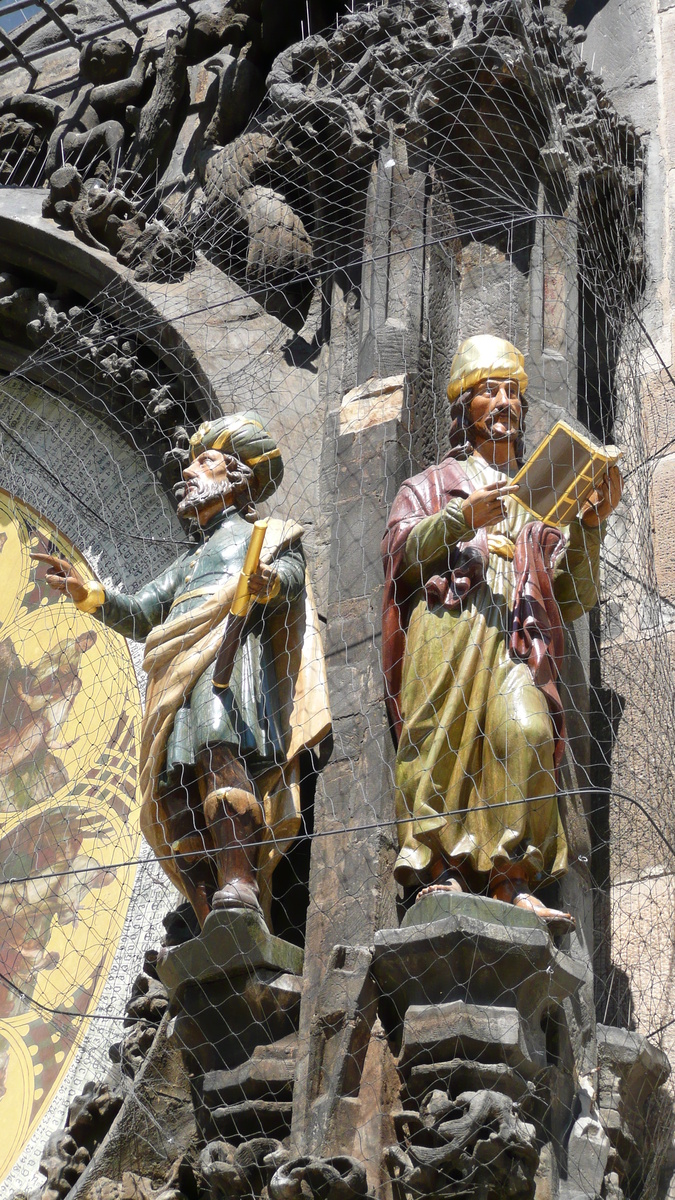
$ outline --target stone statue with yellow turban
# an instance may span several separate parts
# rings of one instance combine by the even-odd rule
[[[533,892],[566,870],[568,850],[557,802],[557,772],[564,749],[565,723],[557,682],[563,651],[563,623],[576,619],[596,603],[601,524],[621,498],[621,478],[614,467],[569,528],[560,530],[536,520],[515,500],[510,480],[522,461],[527,381],[523,355],[505,339],[484,335],[466,339],[454,358],[447,392],[451,407],[451,448],[447,458],[403,484],[392,507],[383,544],[386,583],[383,616],[383,658],[389,714],[397,746],[395,776],[400,846],[395,872],[398,882],[424,895],[432,891],[485,891],[492,897],[535,912],[557,932],[573,927],[572,916],[544,904]]]
[[[148,676],[140,755],[141,829],[173,881],[191,902],[201,925],[212,908],[248,908],[269,913],[270,876],[280,856],[299,828],[299,752],[325,744],[330,732],[325,673],[318,622],[305,569],[300,527],[292,521],[269,520],[259,567],[248,578],[248,592],[254,596],[227,688],[214,686],[214,669],[226,622],[251,535],[256,503],[272,495],[284,476],[279,447],[255,413],[244,412],[204,423],[191,440],[191,461],[183,474],[185,490],[177,512],[196,521],[199,541],[157,578],[133,594],[120,593],[84,578],[66,561],[41,554],[51,568],[46,580],[73,599],[77,606],[129,638],[146,641],[144,667]]]

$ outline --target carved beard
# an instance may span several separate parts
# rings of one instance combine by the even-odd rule
[[[207,482],[200,479],[188,481],[186,494],[177,506],[177,513],[179,517],[190,516],[196,517],[204,508],[211,505],[214,500],[221,499],[223,509],[232,501],[234,492],[231,482],[226,479],[215,482]]]
[[[473,448],[481,442],[518,444],[523,435],[524,417],[521,411],[520,420],[510,421],[504,420],[507,411],[504,407],[494,410],[478,421],[467,426],[467,438]],[[496,427],[498,423],[503,423],[506,427],[500,431]]]

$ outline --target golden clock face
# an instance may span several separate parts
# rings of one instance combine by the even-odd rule
[[[90,577],[93,573],[78,551],[44,517],[0,490],[0,1130],[0,1181],[7,1174],[45,1112],[71,1065],[96,1010],[119,943],[134,878],[140,839],[136,798],[137,750],[142,703],[126,641],[51,591],[45,581],[46,567],[31,560],[32,550],[60,555]]]

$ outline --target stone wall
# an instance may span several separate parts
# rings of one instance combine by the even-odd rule
[[[157,14],[79,58],[74,46],[45,58],[29,95],[23,66],[0,76],[0,123],[8,142],[0,207],[0,365],[106,417],[143,455],[168,512],[192,431],[203,417],[255,407],[281,444],[287,473],[270,512],[300,520],[323,625],[335,745],[328,764],[305,763],[301,803],[309,832],[281,939],[214,921],[203,940],[183,917],[171,919],[161,955],[147,959],[142,992],[170,1005],[146,1061],[115,1073],[74,1104],[42,1167],[57,1198],[101,1200],[241,1194],[285,1200],[454,1194],[478,1171],[485,1197],[510,1183],[516,1196],[645,1196],[671,1134],[666,1104],[658,1113],[662,1145],[645,1152],[644,1107],[656,1112],[668,1066],[643,1036],[667,1020],[671,984],[662,908],[671,905],[670,858],[656,850],[670,820],[670,540],[669,375],[654,362],[641,398],[632,391],[638,308],[668,365],[670,259],[656,222],[668,129],[662,101],[668,9],[651,33],[647,15],[618,0],[589,15],[584,67],[577,57],[578,36],[559,9],[497,0],[472,7],[433,2],[350,6],[289,5],[285,24],[271,4],[193,2],[180,26],[175,12]],[[381,680],[381,532],[399,483],[448,450],[447,376],[458,342],[474,331],[507,336],[523,350],[529,377],[528,449],[561,417],[626,443],[631,469],[654,453],[652,528],[643,474],[611,524],[604,575],[607,609],[569,634],[564,683],[571,748],[561,774],[573,862],[561,894],[577,915],[577,930],[557,947],[537,922],[511,922],[488,901],[418,917],[391,876],[395,851],[393,755]],[[645,112],[656,129],[647,139],[646,277],[642,261],[641,142],[626,114],[642,125]],[[642,796],[648,778],[648,817],[636,816],[619,795]],[[147,1114],[165,1078],[171,1085],[155,1126]],[[27,53],[47,35],[38,22],[21,33]],[[101,18],[78,8],[77,21]]]

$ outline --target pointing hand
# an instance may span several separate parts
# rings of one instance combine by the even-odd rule
[[[505,481],[495,481],[475,490],[469,497],[462,501],[460,507],[467,523],[475,530],[482,528],[488,525],[499,523],[506,515],[505,501],[507,496],[518,491],[517,486]]]
[[[56,591],[69,596],[77,604],[85,600],[88,594],[85,581],[75,567],[65,560],[55,556],[36,552],[31,554],[32,559],[46,563],[50,569],[45,576],[46,580],[50,587]]]

